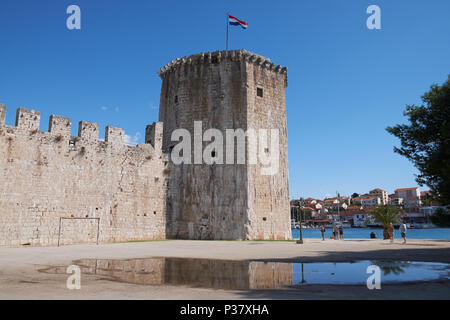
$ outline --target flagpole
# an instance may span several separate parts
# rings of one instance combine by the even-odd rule
[[[226,51],[228,51],[228,40],[229,24],[229,13],[227,13],[226,16],[227,34],[226,32]]]

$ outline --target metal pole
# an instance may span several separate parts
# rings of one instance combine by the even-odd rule
[[[302,217],[300,212],[300,227],[299,232],[300,230],[300,239],[296,241],[298,242],[295,243],[299,244],[303,244],[302,229]]]
[[[228,51],[228,41],[229,25],[229,13],[227,13],[226,16],[227,29],[226,38],[226,51]]]

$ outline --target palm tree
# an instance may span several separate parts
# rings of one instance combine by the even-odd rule
[[[398,223],[402,217],[403,213],[401,209],[396,206],[388,205],[379,206],[367,214],[376,222],[378,222],[382,224],[384,231],[383,233],[384,239],[389,239],[389,236],[387,230],[390,224]]]

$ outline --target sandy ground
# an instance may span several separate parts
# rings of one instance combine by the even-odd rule
[[[430,283],[421,283],[390,285],[382,285],[382,290],[368,290],[366,286],[320,285],[293,286],[277,290],[219,290],[161,285],[156,286],[124,283],[113,281],[97,275],[82,275],[81,290],[68,290],[66,286],[67,275],[44,273],[37,271],[49,266],[68,266],[78,259],[118,259],[164,257],[202,258],[228,260],[250,260],[292,262],[341,262],[359,260],[389,260],[439,262],[450,263],[450,240],[409,240],[407,245],[400,244],[400,240],[393,244],[382,240],[347,240],[341,241],[329,240],[307,239],[303,245],[299,245],[294,242],[260,242],[216,241],[168,241],[91,245],[81,245],[61,247],[38,247],[0,248],[0,299],[183,299],[195,300],[212,299],[450,299],[450,280]]]

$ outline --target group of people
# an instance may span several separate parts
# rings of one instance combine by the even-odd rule
[[[401,236],[403,240],[403,244],[406,244],[406,237],[407,227],[405,223],[403,222],[400,224],[400,228]],[[390,223],[386,231],[387,231],[391,243],[395,242],[394,241],[394,225],[391,223]]]
[[[333,234],[330,238],[335,240],[339,240],[339,239],[343,240],[344,238],[344,233],[343,226],[341,225],[334,225],[333,228]],[[322,235],[322,239],[324,242],[325,238],[325,228],[323,224],[320,229]]]
[[[339,240],[343,240],[344,238],[344,234],[343,227],[344,226],[335,224],[332,230],[333,234],[330,238],[330,239]],[[403,244],[406,244],[406,237],[407,227],[406,225],[403,221],[400,225],[400,229],[401,235],[403,239]],[[389,236],[390,242],[393,243],[394,241],[394,226],[391,222],[387,229],[387,232]],[[322,240],[325,241],[325,228],[323,224],[320,228],[320,229],[322,236]],[[376,239],[376,235],[372,232],[370,236],[372,239]]]

